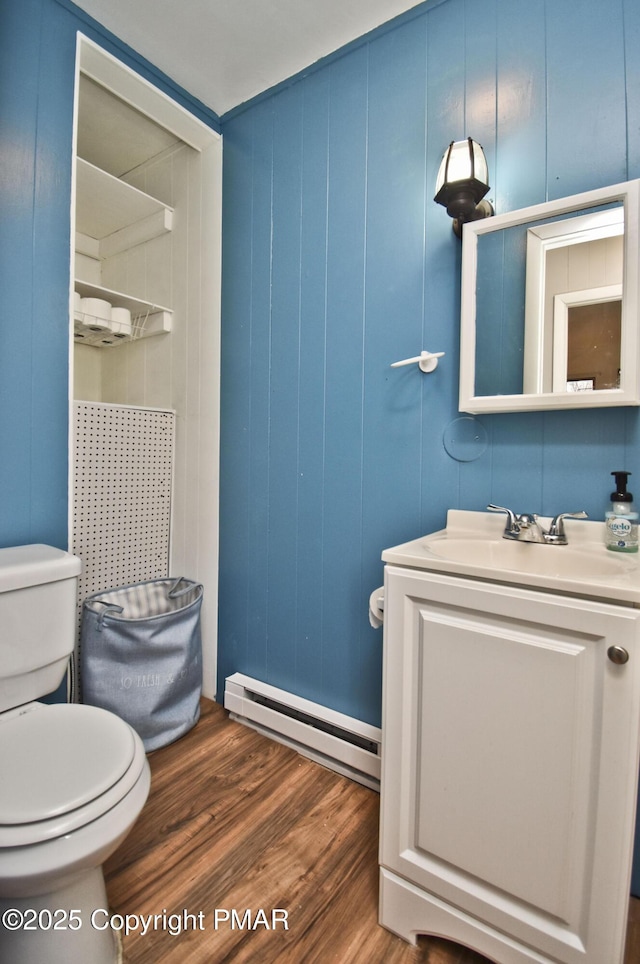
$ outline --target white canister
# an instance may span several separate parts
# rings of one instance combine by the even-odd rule
[[[111,310],[111,320],[110,327],[112,332],[116,338],[121,339],[131,337],[132,331],[131,313],[129,309],[122,307],[113,306]]]
[[[82,299],[81,308],[83,315],[83,322],[85,326],[93,330],[97,331],[110,328],[112,306],[107,300],[87,297]]]

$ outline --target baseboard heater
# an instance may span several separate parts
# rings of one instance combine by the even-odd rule
[[[230,711],[231,718],[252,728],[275,740],[293,748],[303,755],[372,789],[379,790],[381,729],[240,673],[227,677],[225,684],[224,707]]]

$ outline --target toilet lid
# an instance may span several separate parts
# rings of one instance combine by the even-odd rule
[[[0,723],[0,772],[3,777],[0,798],[0,825],[28,824],[61,815],[83,806],[100,796],[122,778],[131,765],[135,749],[134,736],[129,726],[115,715],[96,707],[77,704],[33,704],[26,712],[12,716]]]

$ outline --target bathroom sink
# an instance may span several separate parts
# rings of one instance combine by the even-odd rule
[[[590,552],[582,549],[576,550],[568,546],[553,546],[504,540],[486,540],[475,538],[459,538],[454,537],[437,539],[429,541],[428,550],[434,554],[450,561],[501,570],[505,569],[554,577],[572,576],[581,579],[627,573],[628,563],[603,548],[603,552]]]
[[[504,518],[494,513],[448,510],[446,528],[384,551],[382,557],[384,562],[447,574],[511,584],[527,588],[540,589],[640,606],[640,569],[639,554],[615,553],[604,548],[604,522],[565,519],[568,545],[553,545],[521,542],[503,538]],[[551,519],[540,519],[541,526],[547,531]]]

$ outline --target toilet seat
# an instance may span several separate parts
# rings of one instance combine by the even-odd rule
[[[6,775],[0,802],[0,847],[24,846],[63,835],[96,819],[117,804],[138,780],[146,758],[142,742],[129,725],[114,714],[97,707],[78,704],[45,704],[33,703],[21,711],[0,715],[0,772]]]

